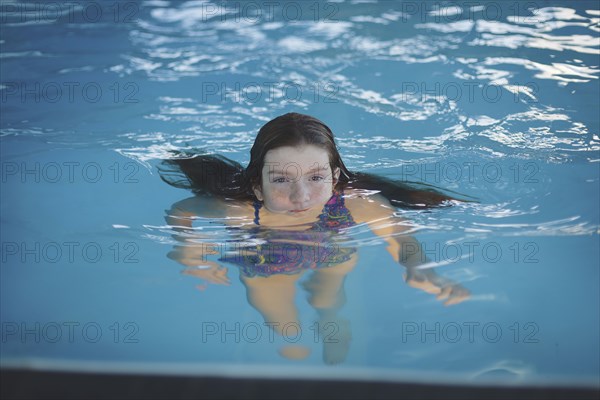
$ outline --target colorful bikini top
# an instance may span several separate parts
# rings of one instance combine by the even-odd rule
[[[345,205],[343,194],[343,192],[335,191],[324,207],[316,222],[307,230],[312,231],[328,231],[337,230],[352,226],[356,224],[350,212]],[[254,208],[254,223],[260,226],[260,220],[259,211],[262,207],[262,203],[258,201],[253,202]]]
[[[276,274],[296,274],[303,270],[325,268],[348,261],[357,252],[355,248],[339,246],[333,239],[341,229],[355,225],[355,222],[345,204],[343,194],[336,191],[324,206],[317,220],[307,230],[299,230],[263,229],[260,225],[259,211],[262,206],[261,202],[254,202],[255,215],[254,222],[256,226],[248,230],[249,235],[262,242],[233,254],[227,254],[219,260],[235,264],[239,267],[242,274],[249,277],[260,276],[268,276]]]

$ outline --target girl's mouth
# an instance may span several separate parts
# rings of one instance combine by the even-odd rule
[[[289,212],[295,213],[299,213],[309,210],[307,209],[303,209],[301,210],[292,210]]]

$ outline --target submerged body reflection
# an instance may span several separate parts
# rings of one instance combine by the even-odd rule
[[[349,320],[339,317],[339,312],[346,302],[344,283],[346,277],[357,265],[359,258],[358,249],[348,245],[347,230],[356,225],[365,225],[388,243],[387,250],[397,262],[406,267],[406,280],[409,285],[437,295],[447,305],[456,304],[468,298],[469,292],[458,284],[438,275],[431,269],[419,269],[427,261],[414,238],[406,234],[407,227],[394,213],[394,208],[383,198],[376,195],[366,196],[362,193],[350,190],[345,193],[335,191],[317,216],[297,216],[290,225],[280,225],[281,220],[269,218],[268,212],[262,212],[260,203],[251,204],[225,201],[212,197],[195,196],[172,205],[166,219],[176,232],[174,238],[180,243],[167,255],[187,267],[184,273],[214,284],[230,284],[226,264],[237,266],[239,276],[246,289],[248,303],[261,314],[265,322],[279,335],[285,335],[284,328],[290,324],[301,324],[295,299],[298,287],[302,287],[308,295],[308,301],[318,314],[319,334],[327,336],[326,328],[332,328],[335,334],[327,340],[322,339],[324,363],[333,364],[344,361],[348,352],[352,335]],[[191,225],[197,216],[218,219],[226,224],[231,237],[226,244],[213,242],[208,234],[200,234]],[[308,356],[308,349],[298,346],[288,346],[279,350],[284,357],[298,359]]]

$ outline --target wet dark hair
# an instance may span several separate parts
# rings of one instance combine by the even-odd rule
[[[288,113],[271,120],[260,129],[250,152],[250,161],[247,168],[243,168],[240,164],[220,155],[196,154],[177,154],[176,158],[165,160],[159,167],[160,176],[164,181],[173,186],[192,190],[196,194],[209,195],[238,200],[251,201],[256,200],[253,189],[262,185],[262,171],[266,154],[270,150],[286,146],[314,145],[327,150],[331,171],[340,170],[339,178],[335,182],[335,190],[341,190],[348,188],[376,191],[388,199],[393,205],[403,208],[427,208],[448,205],[451,200],[472,201],[467,199],[459,199],[444,193],[438,188],[427,184],[397,181],[371,174],[350,172],[343,162],[336,146],[333,133],[329,127],[319,120],[311,116],[297,113]]]
[[[289,113],[271,120],[260,129],[250,152],[251,157],[246,172],[246,178],[251,189],[257,186],[261,186],[262,171],[266,154],[270,150],[286,146],[294,147],[304,145],[314,145],[324,149],[328,155],[330,167],[332,172],[339,168],[340,174],[337,185],[348,182],[351,175],[342,160],[335,143],[333,133],[327,125],[315,118],[307,115],[296,113]]]

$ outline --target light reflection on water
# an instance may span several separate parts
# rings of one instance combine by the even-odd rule
[[[202,138],[202,143],[217,152],[229,151],[238,142],[241,150],[251,144],[254,131],[245,129],[242,120],[248,116],[259,121],[268,120],[274,110],[287,108],[298,87],[304,88],[303,99],[294,98],[294,106],[307,107],[315,97],[324,102],[330,97],[367,113],[399,119],[403,121],[444,120],[446,134],[422,138],[417,132],[401,138],[393,131],[381,138],[406,151],[438,153],[449,147],[464,133],[465,146],[471,147],[489,138],[495,155],[525,156],[518,149],[535,147],[558,159],[567,157],[571,151],[598,151],[598,140],[589,135],[575,136],[564,133],[581,131],[582,123],[558,109],[548,108],[540,95],[549,95],[546,80],[556,80],[559,84],[595,82],[598,78],[597,65],[588,65],[578,57],[598,54],[597,19],[592,12],[558,7],[544,7],[514,18],[506,8],[503,21],[488,20],[485,10],[458,7],[436,10],[411,18],[400,11],[401,5],[385,4],[369,5],[369,15],[355,15],[361,8],[336,22],[309,19],[285,25],[278,21],[252,22],[244,18],[235,23],[235,8],[208,15],[204,4],[185,3],[178,7],[156,7],[131,31],[131,40],[138,46],[138,55],[127,64],[115,66],[124,75],[141,73],[151,80],[179,80],[192,76],[203,77],[195,98],[160,98],[165,104],[147,118],[169,121],[194,122],[212,129],[216,139]],[[514,49],[538,49],[575,52],[574,58],[557,62],[543,53],[535,53],[536,59],[515,57]],[[484,114],[472,115],[473,102],[508,105],[508,113],[480,110]],[[427,82],[412,65],[436,65],[435,82]],[[242,129],[243,140],[229,139],[226,127]],[[405,67],[399,83],[391,68],[398,65]],[[560,131],[551,131],[547,121],[563,121]],[[379,142],[370,137],[366,152],[377,150]],[[470,19],[452,22],[455,13],[463,13]],[[387,86],[377,91],[372,86],[387,78]],[[205,48],[216,40],[220,43],[208,55]],[[576,33],[563,35],[565,28],[572,28]],[[447,121],[455,121],[455,126],[447,126]],[[489,93],[476,89],[483,86]],[[372,28],[385,25],[385,30]],[[211,73],[215,79],[205,79]]]

